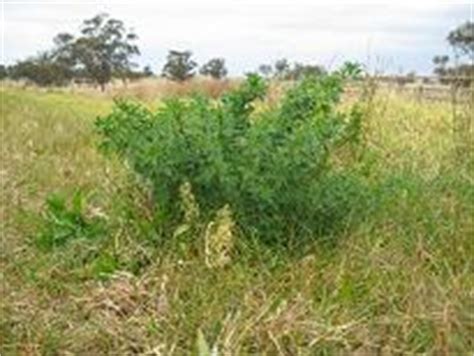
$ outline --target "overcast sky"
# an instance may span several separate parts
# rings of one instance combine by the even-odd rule
[[[413,5],[355,4],[324,4],[307,0],[253,0],[228,1],[200,0],[147,1],[131,0],[121,3],[116,2],[64,1],[33,1],[2,0],[3,60],[8,64],[51,47],[53,36],[59,32],[76,32],[82,20],[89,18],[100,12],[108,12],[114,17],[121,19],[139,35],[139,44],[142,54],[136,61],[141,65],[149,64],[156,73],[161,70],[168,49],[191,49],[198,63],[217,56],[226,58],[231,74],[238,74],[256,69],[259,64],[271,62],[284,56],[291,61],[316,63],[332,67],[345,60],[358,60],[370,64],[370,68],[394,73],[414,71],[420,74],[429,74],[432,69],[431,59],[435,54],[450,53],[445,39],[448,32],[456,26],[472,17],[472,7],[469,3],[452,5],[426,2],[416,5],[417,1],[413,0]]]

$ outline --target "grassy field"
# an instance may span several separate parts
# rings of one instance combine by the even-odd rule
[[[111,98],[71,92],[44,92],[7,87],[1,90],[2,119],[1,144],[1,302],[0,355],[88,355],[111,354],[184,355],[193,354],[200,332],[211,348],[215,344],[220,354],[315,355],[404,355],[411,354],[468,355],[474,353],[474,158],[472,108],[453,107],[448,103],[428,103],[387,92],[377,94],[364,121],[366,154],[357,171],[373,189],[372,193],[379,203],[362,222],[341,232],[335,245],[316,242],[302,255],[288,255],[257,245],[236,244],[230,264],[222,268],[207,268],[204,259],[202,236],[196,236],[193,244],[176,244],[164,251],[153,244],[153,228],[149,222],[149,195],[127,168],[98,152],[93,126],[95,116],[107,113],[113,104]],[[70,198],[79,188],[85,198],[84,215],[90,218],[102,217],[109,227],[105,235],[92,240],[78,239],[58,249],[44,250],[35,243],[42,225],[46,198],[54,193]]]

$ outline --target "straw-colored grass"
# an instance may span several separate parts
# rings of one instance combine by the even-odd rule
[[[88,97],[108,99],[121,98],[135,99],[146,102],[154,102],[171,97],[179,97],[196,94],[199,94],[215,98],[236,87],[242,80],[232,78],[219,80],[198,76],[184,82],[179,82],[157,77],[146,78],[125,82],[115,80],[108,84],[103,92],[96,86],[89,84],[75,84],[65,87],[60,87],[40,88],[31,83],[10,81],[3,82],[5,87],[14,88],[19,88],[36,92],[62,93],[77,94]]]

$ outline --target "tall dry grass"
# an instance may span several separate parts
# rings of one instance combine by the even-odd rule
[[[89,85],[82,85],[69,88],[70,91],[92,95],[102,96],[108,98],[116,98],[118,97],[135,99],[148,102],[158,101],[164,98],[178,96],[178,97],[196,94],[201,94],[213,98],[219,97],[224,93],[236,87],[240,83],[240,79],[228,79],[218,80],[202,77],[195,77],[184,82],[177,82],[162,78],[154,78],[142,79],[126,83],[115,81],[108,85],[103,93]]]

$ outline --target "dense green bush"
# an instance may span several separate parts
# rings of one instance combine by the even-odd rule
[[[102,146],[106,151],[118,153],[151,187],[157,206],[157,212],[162,223],[178,223],[183,216],[179,206],[179,187],[186,182],[190,183],[203,217],[208,218],[219,209],[228,204],[240,229],[270,243],[287,243],[295,236],[305,234],[325,234],[339,228],[362,191],[359,183],[347,170],[331,167],[331,156],[343,146],[358,142],[362,114],[357,105],[343,112],[337,110],[345,79],[357,72],[357,68],[347,66],[343,69],[330,75],[306,77],[287,92],[279,105],[269,109],[258,108],[258,101],[266,96],[266,83],[257,75],[250,75],[240,88],[215,101],[202,97],[168,100],[158,111],[153,112],[136,103],[118,102],[110,115],[98,119],[97,128],[103,138]]]

